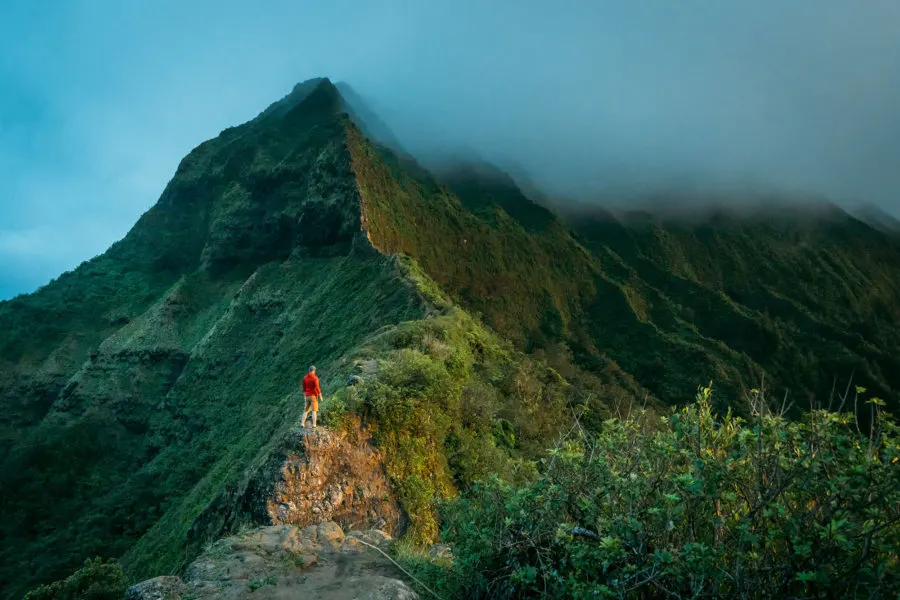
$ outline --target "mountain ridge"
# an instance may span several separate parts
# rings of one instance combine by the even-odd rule
[[[3,549],[0,585],[10,597],[36,582],[60,577],[94,551],[122,557],[132,577],[175,570],[209,539],[188,539],[194,523],[298,417],[297,378],[313,361],[336,396],[352,396],[344,383],[361,361],[383,361],[387,388],[414,391],[397,398],[372,382],[371,397],[359,405],[392,455],[409,458],[391,429],[394,403],[418,415],[449,415],[436,430],[402,430],[426,449],[427,463],[401,462],[388,466],[416,536],[434,536],[433,514],[421,498],[443,497],[473,481],[472,455],[489,456],[495,468],[513,473],[549,446],[566,418],[576,410],[587,427],[602,421],[614,407],[643,403],[655,410],[690,399],[697,384],[713,379],[722,391],[719,409],[742,411],[741,394],[765,378],[772,387],[793,389],[801,409],[810,398],[825,404],[831,389],[851,378],[896,406],[899,386],[900,248],[895,237],[832,209],[821,222],[719,215],[697,223],[659,220],[651,214],[554,213],[529,201],[510,176],[490,165],[472,165],[434,176],[409,157],[367,137],[363,107],[350,114],[339,87],[320,77],[299,84],[256,117],[199,145],[182,160],[159,200],[110,250],[29,295],[0,303],[0,448],[4,455],[0,505]],[[492,408],[465,411],[460,407],[470,394]],[[428,411],[413,402],[417,394],[435,399]],[[420,383],[433,375],[450,393]],[[406,479],[421,481],[421,488],[403,488]],[[408,365],[417,365],[416,378],[403,375]],[[461,404],[442,406],[444,392]]]

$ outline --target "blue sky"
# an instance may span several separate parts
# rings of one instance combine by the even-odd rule
[[[107,248],[156,200],[180,160],[191,148],[228,126],[243,122],[289,91],[295,82],[320,75],[350,82],[414,152],[437,156],[457,146],[468,146],[503,165],[516,166],[559,195],[606,199],[633,190],[689,184],[734,189],[767,189],[820,194],[844,202],[870,201],[898,214],[900,208],[900,8],[895,0],[619,1],[532,0],[327,2],[277,1],[3,0],[0,4],[0,299],[31,290]]]

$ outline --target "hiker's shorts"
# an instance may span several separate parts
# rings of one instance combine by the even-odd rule
[[[305,410],[318,411],[318,396],[305,396],[306,406]]]

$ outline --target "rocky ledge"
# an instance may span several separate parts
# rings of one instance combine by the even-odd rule
[[[245,525],[292,525],[303,526],[332,520],[347,529],[380,529],[395,535],[402,528],[400,508],[392,493],[384,471],[383,460],[378,450],[371,444],[368,432],[357,424],[339,432],[319,427],[317,431],[294,429],[287,432],[267,449],[262,460],[249,468],[242,481],[225,489],[194,522],[189,533],[189,539],[198,545],[210,542]]]
[[[352,531],[345,533],[337,523],[329,521],[304,527],[289,525],[276,525],[257,528],[217,541],[187,567],[182,577],[156,577],[133,586],[127,591],[126,600],[198,600],[210,598],[229,600],[251,598],[258,600],[320,599],[329,600],[418,600],[419,596],[399,578],[403,575],[396,566],[375,548],[385,548],[392,538],[381,530]]]

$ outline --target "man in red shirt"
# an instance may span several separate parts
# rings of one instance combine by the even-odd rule
[[[305,409],[301,423],[301,427],[305,428],[307,418],[310,412],[312,413],[312,421],[313,429],[317,428],[317,420],[318,404],[322,397],[319,380],[316,374],[316,366],[310,366],[307,374],[304,378],[302,383],[305,400]]]

